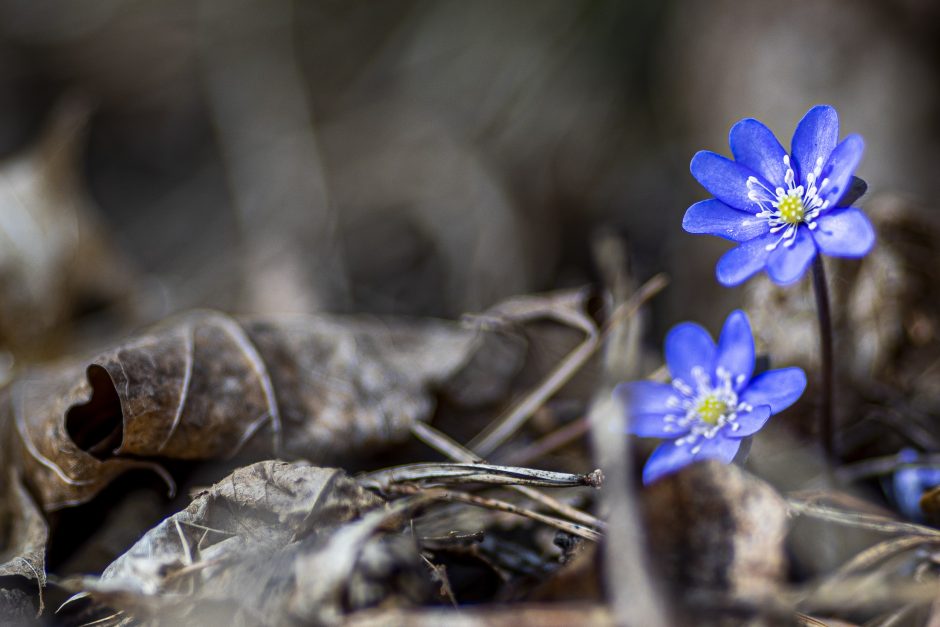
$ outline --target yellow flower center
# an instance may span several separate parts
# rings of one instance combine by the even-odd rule
[[[717,424],[719,419],[727,412],[728,408],[727,404],[713,396],[709,395],[699,403],[696,409],[697,414],[701,420],[708,424],[713,425]]]
[[[780,202],[778,208],[780,219],[789,224],[797,224],[803,221],[805,212],[804,204],[799,196],[788,194]]]

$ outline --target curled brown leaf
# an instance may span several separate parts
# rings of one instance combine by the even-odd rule
[[[197,311],[178,317],[94,357],[27,373],[11,383],[0,397],[0,413],[15,432],[13,439],[18,462],[47,512],[89,500],[116,476],[132,468],[151,468],[171,480],[155,462],[161,458],[200,460],[226,458],[243,451],[258,458],[276,456],[299,457],[332,464],[371,448],[407,438],[411,424],[429,418],[435,403],[434,391],[443,387],[474,359],[484,333],[441,321],[409,322],[323,316],[241,319],[210,311]],[[511,355],[485,374],[486,384],[463,380],[480,390],[478,399],[500,395],[522,358]]]

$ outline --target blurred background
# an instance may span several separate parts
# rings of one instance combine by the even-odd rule
[[[864,134],[868,149],[859,173],[876,193],[890,191],[928,200],[940,191],[934,171],[940,145],[937,93],[939,5],[927,0],[838,2],[710,1],[478,1],[98,0],[92,3],[0,0],[0,340],[8,350],[4,364],[19,355],[44,357],[115,322],[140,325],[184,308],[210,306],[238,312],[325,311],[447,316],[484,309],[505,296],[585,283],[594,277],[590,244],[600,232],[614,232],[626,239],[639,279],[664,269],[674,285],[656,305],[655,328],[663,330],[678,319],[697,318],[715,326],[742,297],[713,281],[713,263],[728,246],[717,239],[688,236],[679,226],[687,205],[706,196],[687,172],[690,157],[702,147],[727,154],[727,130],[741,117],[758,117],[786,144],[800,116],[816,102],[837,106],[844,131]]]
[[[651,303],[639,368],[645,376],[661,364],[659,349],[665,330],[680,320],[699,320],[715,332],[730,310],[743,306],[753,320],[763,366],[802,365],[811,375],[805,402],[770,423],[751,454],[751,469],[781,490],[803,489],[822,473],[815,443],[816,322],[808,281],[782,292],[760,277],[735,290],[714,280],[714,263],[730,245],[716,238],[689,236],[680,226],[686,207],[708,195],[689,174],[689,159],[701,148],[728,154],[727,130],[743,116],[761,119],[787,147],[794,127],[812,104],[829,103],[839,110],[843,134],[863,134],[867,148],[859,171],[871,190],[861,203],[878,231],[878,247],[862,261],[830,262],[839,374],[848,381],[837,387],[841,472],[887,506],[902,446],[917,454],[940,450],[940,216],[932,204],[940,189],[935,165],[940,157],[940,3],[928,0],[875,1],[587,0],[317,0],[0,0],[0,387],[22,366],[101,347],[183,309],[210,307],[238,313],[329,312],[448,317],[479,312],[510,296],[601,282],[596,251],[614,236],[622,242],[636,283],[666,271],[672,284]],[[137,537],[142,520],[157,520],[169,510],[151,490],[111,517],[107,533],[124,532],[106,554],[89,542],[63,571],[107,563]],[[807,580],[839,562],[813,532],[790,546],[792,580]],[[599,369],[585,369],[576,405],[557,403],[528,434],[542,436],[579,416],[599,384]],[[50,559],[53,573],[75,547],[73,538],[95,530],[108,509],[92,504],[59,524],[79,531],[56,536]],[[581,337],[571,330],[556,344],[530,342],[545,372]],[[455,436],[463,442],[482,425],[455,411]],[[910,492],[905,517],[919,517],[920,484]],[[568,468],[562,455],[537,459],[548,467]],[[581,446],[570,468],[589,469]],[[940,522],[940,490],[930,516]],[[642,460],[651,443],[643,441],[634,460]],[[878,468],[848,464],[880,459]],[[474,418],[493,420],[489,406]]]

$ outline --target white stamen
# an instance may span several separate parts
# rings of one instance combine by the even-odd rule
[[[811,230],[815,230],[817,217],[830,206],[830,201],[822,199],[823,191],[830,185],[829,177],[819,180],[822,173],[823,161],[821,157],[816,159],[814,169],[804,175],[804,185],[796,185],[795,172],[792,167],[789,155],[784,154],[783,161],[786,168],[784,178],[786,188],[776,187],[773,191],[755,176],[749,176],[747,180],[748,198],[757,204],[760,210],[755,217],[767,220],[770,234],[782,233],[779,239],[764,248],[769,252],[774,251],[782,242],[785,248],[792,248],[795,244],[799,225],[804,224]],[[786,200],[790,211],[788,220],[779,208]],[[802,206],[802,216],[794,216],[793,212],[795,202]]]
[[[694,367],[690,374],[695,383],[695,389],[681,379],[673,379],[672,386],[680,395],[668,397],[667,405],[671,409],[680,409],[682,415],[670,414],[664,416],[663,432],[671,433],[684,429],[689,430],[686,434],[674,441],[676,446],[690,446],[690,452],[694,455],[698,453],[706,442],[715,438],[726,428],[736,433],[740,430],[739,415],[753,410],[749,404],[739,400],[737,390],[747,379],[745,374],[734,375],[722,366],[715,370],[715,383],[702,367]],[[723,413],[715,419],[712,414],[707,422],[700,413],[707,402],[712,404],[719,403],[724,406]]]

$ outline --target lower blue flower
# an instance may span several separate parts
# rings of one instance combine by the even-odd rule
[[[682,323],[673,328],[665,339],[665,358],[672,380],[670,384],[648,381],[635,381],[618,385],[613,392],[628,413],[628,431],[636,436],[668,439],[654,451],[643,470],[643,483],[648,484],[695,461],[709,458],[731,463],[744,439],[758,432],[771,416],[787,408],[801,396],[806,386],[806,376],[800,368],[770,370],[752,378],[755,360],[753,333],[745,312],[735,311],[726,320],[717,345],[705,329],[695,323]]]

